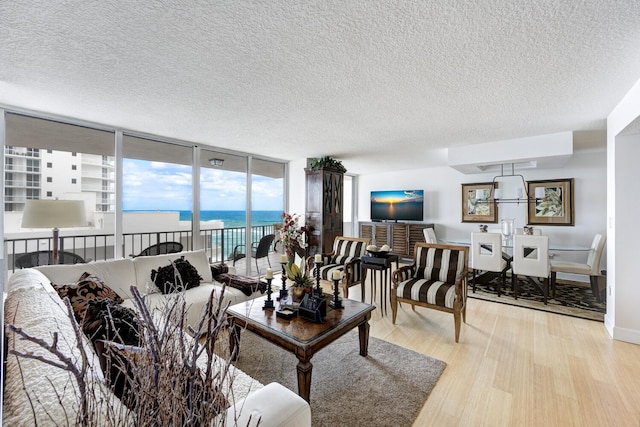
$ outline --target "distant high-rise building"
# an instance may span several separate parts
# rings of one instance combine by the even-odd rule
[[[115,184],[114,161],[113,157],[109,156],[32,148],[5,146],[5,187],[4,208],[5,212],[14,211],[23,211],[26,200],[37,199],[51,199],[60,198],[69,193],[89,193],[95,195],[94,210],[98,212],[109,212],[115,210]]]

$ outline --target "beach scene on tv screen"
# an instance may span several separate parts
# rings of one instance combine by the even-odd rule
[[[400,190],[398,191],[371,191],[371,218],[375,220],[423,220],[424,193],[423,190]]]

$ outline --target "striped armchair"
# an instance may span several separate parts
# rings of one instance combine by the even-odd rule
[[[344,297],[348,299],[348,291],[349,287],[359,284],[364,280],[361,273],[360,264],[360,257],[366,254],[366,247],[369,243],[370,239],[339,236],[335,238],[332,252],[326,254],[322,254],[323,265],[320,269],[320,277],[325,280],[330,280],[334,270],[338,270],[343,272],[342,287]],[[310,263],[313,264],[314,259],[310,256]]]
[[[399,302],[405,302],[411,305],[414,310],[416,305],[453,313],[455,329],[455,342],[459,342],[461,319],[466,323],[466,310],[468,259],[469,247],[440,244],[417,243],[414,250],[415,257],[412,265],[399,268],[392,275],[391,305],[392,311],[392,323],[395,324]]]

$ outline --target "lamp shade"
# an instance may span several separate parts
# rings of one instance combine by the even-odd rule
[[[84,206],[84,202],[80,200],[27,200],[23,211],[22,224],[22,228],[58,228],[86,226],[86,218]]]

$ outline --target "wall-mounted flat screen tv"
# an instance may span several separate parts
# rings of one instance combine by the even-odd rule
[[[424,190],[405,190],[391,191],[387,190],[385,191],[371,191],[371,219],[374,221],[422,221],[424,209]]]

